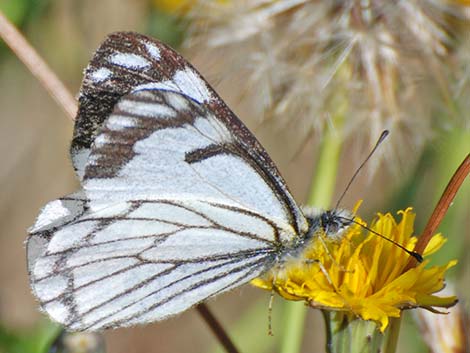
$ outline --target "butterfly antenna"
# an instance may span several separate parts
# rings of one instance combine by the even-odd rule
[[[389,130],[384,130],[381,134],[373,148],[365,159],[357,169],[351,178],[342,194],[335,205],[335,209],[337,209],[347,192],[359,173],[363,168],[381,144],[389,134]],[[413,257],[419,262],[423,261],[422,255],[417,252],[408,250],[400,244],[388,238],[366,226],[354,220],[354,218],[338,217],[344,220],[350,222],[357,224],[368,231],[392,243],[404,251],[408,254]]]
[[[377,232],[355,220],[344,217],[338,217],[342,219],[349,221],[358,225],[370,232],[378,236],[383,239],[388,241],[401,249],[411,256],[415,258],[419,263],[423,262],[423,258],[422,255],[417,252],[406,249],[405,247],[391,239],[388,238],[378,232]]]
[[[389,134],[389,130],[384,130],[381,134],[374,147],[370,152],[366,158],[357,169],[351,178],[342,194],[341,195],[336,204],[334,209],[338,209],[339,206],[347,192],[359,173],[363,168],[375,152],[379,146],[385,139]]]

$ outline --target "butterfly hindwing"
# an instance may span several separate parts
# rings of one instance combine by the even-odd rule
[[[33,289],[43,308],[52,318],[72,330],[99,329],[155,321],[176,314],[209,297],[246,282],[258,275],[275,259],[273,249],[278,230],[269,220],[248,210],[229,205],[193,199],[120,202],[93,212],[79,200],[72,203],[72,197],[54,201],[54,212],[66,213],[82,204],[81,214],[71,220],[63,227],[48,229],[38,224],[30,230],[29,251],[33,251],[39,239],[43,241],[43,253],[29,266]],[[46,206],[41,216],[45,217],[53,210]]]

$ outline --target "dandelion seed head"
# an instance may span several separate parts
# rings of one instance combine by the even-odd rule
[[[294,130],[300,144],[309,136],[320,136],[324,129],[334,127],[354,136],[364,134],[369,138],[355,140],[368,141],[371,146],[379,132],[385,129],[392,129],[391,142],[394,146],[385,155],[389,156],[388,164],[398,168],[400,160],[409,158],[410,152],[403,147],[411,145],[418,151],[432,134],[433,122],[431,118],[433,109],[443,103],[441,91],[449,88],[449,73],[455,66],[453,54],[457,46],[456,36],[459,30],[456,22],[468,22],[469,18],[463,10],[469,7],[462,1],[425,1],[407,0],[395,2],[372,0],[348,0],[330,2],[306,0],[266,1],[259,0],[227,1],[218,2],[199,0],[193,10],[193,24],[188,41],[188,47],[209,48],[208,55],[221,56],[235,67],[244,67],[246,78],[245,84],[231,87],[259,119],[276,122],[280,128]],[[345,122],[336,122],[337,108],[344,106]],[[231,73],[223,73],[225,79],[232,80]]]
[[[447,309],[447,315],[436,315],[429,311],[421,310],[416,311],[414,316],[422,334],[425,343],[432,353],[438,353],[467,352],[469,348],[468,328],[470,323],[470,315],[468,311],[462,303],[457,303],[454,307]],[[455,287],[450,283],[439,293],[445,295],[450,295],[455,292]]]

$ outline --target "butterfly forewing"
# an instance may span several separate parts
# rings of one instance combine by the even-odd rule
[[[82,192],[51,202],[44,208],[30,232],[28,243],[29,265],[32,287],[44,310],[54,319],[73,329],[96,329],[129,325],[158,320],[178,313],[207,298],[251,280],[274,264],[282,247],[306,231],[307,223],[268,155],[248,130],[228,108],[191,65],[170,48],[147,37],[133,33],[117,33],[109,36],[96,53],[87,69],[80,96],[80,105],[71,149],[74,165],[82,183]]]
[[[290,214],[285,202],[272,187],[271,180],[253,159],[246,155],[227,127],[218,120],[206,107],[179,93],[163,90],[139,90],[124,96],[117,104],[114,112],[104,124],[101,132],[96,138],[85,171],[83,186],[89,199],[98,201],[115,202],[131,199],[152,199],[164,197],[175,197],[182,198],[195,197],[222,200],[250,209],[289,225]]]

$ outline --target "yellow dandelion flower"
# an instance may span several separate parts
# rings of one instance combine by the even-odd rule
[[[364,237],[364,227],[356,225],[350,227],[339,241],[326,244],[319,235],[299,261],[288,261],[278,268],[274,269],[263,278],[255,279],[252,284],[261,288],[275,291],[287,300],[303,300],[313,307],[336,311],[342,311],[363,319],[377,322],[382,332],[387,328],[390,318],[399,317],[403,309],[419,307],[431,309],[435,307],[450,307],[456,303],[456,296],[440,297],[433,295],[444,287],[444,276],[447,270],[456,264],[455,260],[444,265],[427,267],[429,260],[425,260],[414,268],[404,271],[410,259],[410,255],[395,245],[370,232]],[[415,216],[411,208],[399,212],[401,220],[397,222],[391,214],[378,214],[377,219],[371,224],[370,229],[409,249],[413,249],[417,239],[412,235]],[[446,240],[441,234],[435,234],[423,254],[424,259],[442,246]]]

